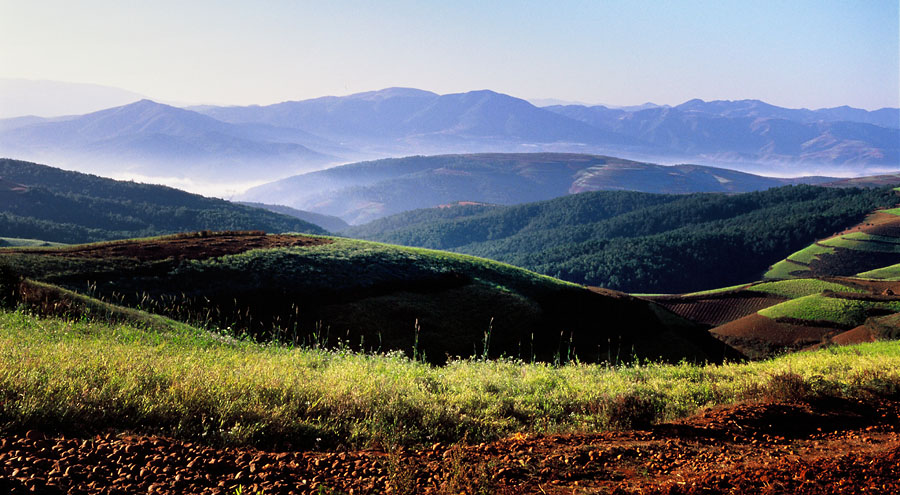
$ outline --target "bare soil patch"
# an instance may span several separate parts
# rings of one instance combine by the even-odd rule
[[[202,494],[233,494],[240,485],[244,493],[283,494],[343,493],[350,494],[401,493],[646,494],[792,493],[796,494],[897,493],[900,487],[895,467],[900,459],[900,402],[881,399],[858,401],[824,399],[813,402],[744,404],[707,410],[691,418],[646,429],[594,434],[533,436],[517,435],[497,442],[474,445],[436,445],[414,450],[375,450],[328,452],[300,452],[284,449],[271,451],[246,448],[224,448],[160,437],[112,433],[87,437],[62,437],[38,431],[11,433],[0,438],[0,490],[13,495],[31,493],[109,494],[114,493]]]
[[[714,328],[710,331],[713,335],[752,358],[761,358],[787,350],[797,350],[824,342],[842,332],[834,327],[815,326],[810,324],[799,324],[773,319],[757,314],[753,314]]]
[[[676,298],[651,298],[671,311],[687,319],[709,325],[716,326],[753,314],[761,310],[785,301],[787,299],[756,293],[737,293],[730,295],[710,297],[687,296]]]

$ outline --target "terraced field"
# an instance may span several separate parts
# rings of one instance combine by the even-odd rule
[[[867,217],[863,222],[829,238],[820,240],[776,263],[764,275],[764,279],[774,280],[818,276],[849,276],[895,264],[900,260],[900,216],[894,212],[900,213],[900,207],[889,210],[880,210]]]

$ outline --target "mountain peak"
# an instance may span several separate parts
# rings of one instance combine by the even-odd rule
[[[354,94],[349,96],[349,98],[360,100],[376,101],[394,98],[431,98],[439,96],[435,93],[414,88],[398,87],[389,87],[384,89]]]

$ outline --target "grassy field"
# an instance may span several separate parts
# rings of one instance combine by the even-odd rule
[[[882,309],[900,313],[900,301],[869,301],[829,297],[819,294],[814,294],[788,301],[759,311],[760,315],[775,319],[781,317],[815,321],[825,321],[847,326],[853,326],[862,324],[868,316],[869,311],[875,309]]]
[[[109,428],[162,433],[216,443],[261,445],[289,442],[298,447],[414,445],[439,441],[482,441],[521,432],[585,431],[643,424],[685,416],[702,407],[787,394],[826,394],[856,397],[900,391],[900,342],[885,342],[790,355],[762,362],[720,365],[670,365],[646,363],[627,366],[572,364],[556,366],[507,360],[463,360],[436,367],[397,353],[376,355],[262,344],[214,335],[182,325],[167,333],[83,320],[41,319],[19,311],[5,311],[0,316],[0,422],[6,430],[36,427],[84,432]]]
[[[813,261],[817,257],[823,254],[829,254],[834,252],[834,249],[816,244],[811,244],[811,245],[790,255],[787,259],[801,263],[807,264]]]
[[[796,278],[798,275],[792,274],[795,272],[809,272],[809,268],[802,265],[795,264],[785,260],[783,260],[774,264],[763,276],[764,279],[771,280],[780,280]]]
[[[859,251],[889,253],[900,253],[900,244],[897,243],[898,239],[894,238],[890,241],[882,241],[877,238],[882,236],[872,236],[860,233],[845,236],[841,236],[822,241],[823,245],[836,248],[842,248]]]
[[[863,278],[867,278],[892,281],[895,280],[900,280],[900,264],[897,264],[881,268],[860,273],[856,276]]]
[[[813,279],[793,279],[761,283],[746,288],[746,290],[780,296],[792,299],[821,293],[826,290],[830,290],[836,292],[850,292],[861,293],[865,291],[836,283]]]

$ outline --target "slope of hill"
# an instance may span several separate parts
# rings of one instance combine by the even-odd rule
[[[238,204],[263,209],[284,215],[291,216],[318,226],[330,232],[338,232],[350,227],[347,223],[338,217],[300,210],[286,206],[249,202],[238,202]]]
[[[143,308],[185,321],[249,332],[257,337],[311,345],[340,345],[358,349],[385,351],[402,350],[438,363],[450,356],[505,356],[548,361],[648,358],[669,360],[719,360],[732,355],[705,331],[654,304],[612,291],[592,291],[507,265],[466,256],[343,239],[294,235],[225,234],[185,235],[53,248],[11,248],[0,253],[5,269],[25,277],[126,306]],[[35,307],[54,308],[52,287],[27,283],[21,286],[19,297]]]
[[[875,282],[857,278],[841,278],[821,277],[757,282],[736,287],[693,294],[656,296],[645,297],[686,318],[710,325],[712,334],[749,357],[757,359],[792,351],[811,349],[833,344],[843,345],[897,338],[900,334],[897,318],[900,313],[900,297],[893,291],[900,291],[900,282]]]
[[[240,198],[249,201],[276,202],[300,209],[338,216],[354,225],[399,212],[461,201],[509,205],[549,199],[577,192],[603,190],[629,190],[664,193],[713,192],[745,192],[798,183],[817,183],[833,179],[814,177],[784,179],[764,177],[717,168],[690,165],[664,166],[596,155],[549,153],[483,154],[420,156],[356,163],[292,177],[250,189]]]
[[[793,186],[737,195],[707,194],[679,195],[658,195],[629,192],[593,192],[567,196],[543,202],[505,207],[463,206],[406,213],[346,230],[343,234],[372,240],[462,252],[507,262],[566,280],[633,292],[689,292],[758,279],[772,262],[816,239],[858,222],[875,208],[895,205],[898,199],[891,189],[833,189],[808,186]]]
[[[5,236],[71,243],[163,234],[189,230],[230,230],[257,229],[276,232],[293,231],[313,233],[325,233],[320,227],[298,219],[255,208],[235,204],[222,200],[203,197],[166,187],[113,180],[16,160],[0,159],[0,234]]]
[[[851,276],[865,272],[875,271],[900,262],[900,209],[894,208],[876,211],[867,216],[863,222],[829,237],[822,236],[818,240],[795,252],[771,266],[765,274],[766,279],[784,279],[817,276]]]

